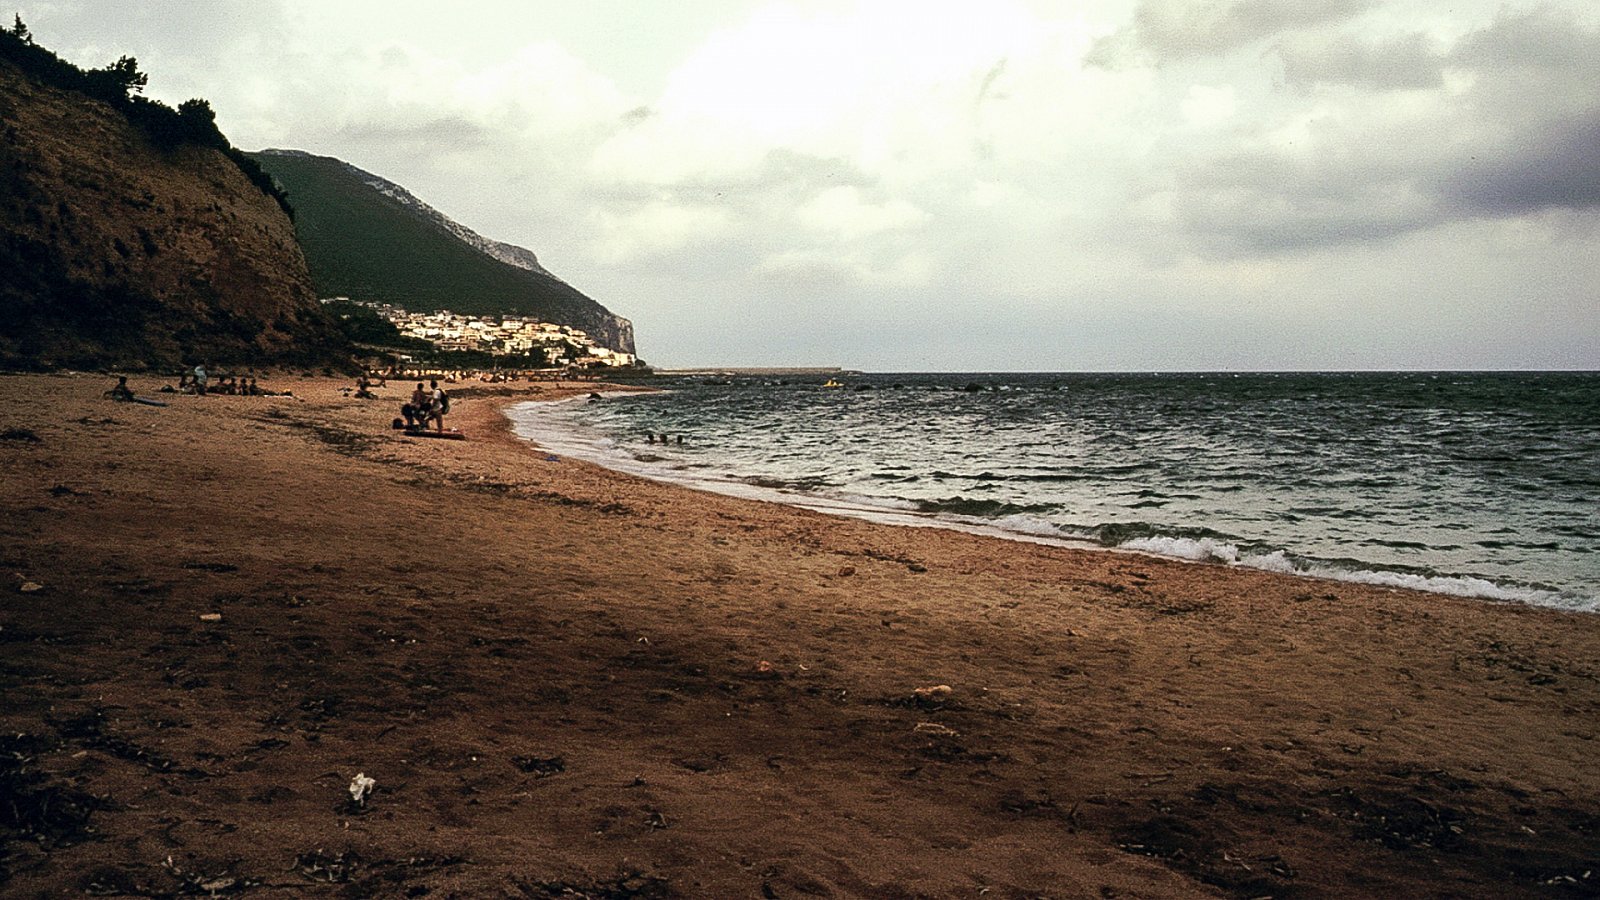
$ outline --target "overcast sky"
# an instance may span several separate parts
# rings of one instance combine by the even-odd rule
[[[480,234],[531,248],[551,271],[635,323],[641,356],[658,365],[840,365],[871,370],[1047,370],[1600,368],[1600,4],[1590,0],[1090,0],[1086,2],[838,0],[459,0],[446,4],[405,0],[29,0],[12,4],[41,43],[86,67],[136,55],[157,100],[210,99],[225,133],[241,148],[287,147],[338,157],[396,182]]]

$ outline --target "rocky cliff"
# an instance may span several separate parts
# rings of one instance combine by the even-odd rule
[[[189,145],[160,150],[117,109],[83,94],[48,86],[0,58],[0,356],[0,366],[15,368],[168,367],[196,363],[306,363],[338,359],[344,346],[333,322],[321,309],[289,216],[218,149]]]

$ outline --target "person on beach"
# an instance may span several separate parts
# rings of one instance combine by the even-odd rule
[[[425,427],[431,402],[422,382],[418,382],[411,396],[409,403],[402,407],[402,414],[406,419],[407,427]]]
[[[110,399],[124,402],[130,402],[134,400],[134,396],[127,383],[127,376],[118,376],[118,381],[116,385],[105,394]]]
[[[439,385],[437,379],[430,382],[432,388],[430,397],[429,412],[430,419],[436,423],[437,430],[442,432],[444,429],[443,420],[448,411],[449,402],[448,395]]]
[[[207,379],[207,372],[202,364],[197,364],[193,370],[193,379],[194,391],[197,395],[202,396],[206,395]]]

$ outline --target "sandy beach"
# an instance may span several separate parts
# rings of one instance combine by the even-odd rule
[[[544,453],[508,433],[502,406],[596,386],[453,385],[451,421],[469,441],[418,440],[388,428],[410,385],[393,381],[372,401],[344,396],[347,380],[261,378],[295,397],[160,396],[155,378],[129,379],[163,408],[102,399],[114,378],[0,376],[3,561],[0,596],[0,896],[873,897],[1581,897],[1600,893],[1600,617],[1112,553],[1048,547],[940,530],[891,527],[657,484]],[[358,773],[375,781],[363,805],[348,790]]]

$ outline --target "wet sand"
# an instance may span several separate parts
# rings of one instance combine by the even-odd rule
[[[387,428],[409,385],[391,382],[374,402],[341,396],[345,381],[261,379],[299,398],[153,395],[159,381],[131,378],[134,391],[171,401],[165,409],[105,401],[101,376],[0,376],[0,574],[0,895],[597,897],[1593,896],[1600,892],[1600,617],[1109,553],[1047,547],[941,530],[890,527],[649,482],[537,451],[508,433],[502,405],[583,387],[455,386],[450,420],[470,441],[418,440]],[[346,790],[358,772],[377,782],[363,806]]]

